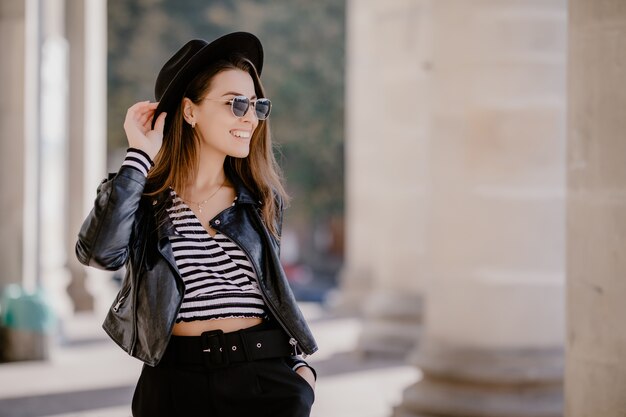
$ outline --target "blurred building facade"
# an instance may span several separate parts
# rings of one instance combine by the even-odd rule
[[[408,359],[423,372],[423,378],[405,389],[402,402],[390,414],[397,416],[545,416],[622,415],[625,409],[626,375],[618,352],[626,347],[626,333],[615,320],[626,312],[616,301],[623,293],[624,261],[614,256],[625,236],[623,198],[625,153],[615,139],[621,129],[624,94],[609,87],[624,75],[623,52],[614,48],[625,40],[626,11],[619,1],[602,2],[557,0],[544,2],[436,0],[355,1],[348,1],[347,144],[346,263],[338,306],[363,313],[365,321],[361,347],[364,353],[403,353],[413,340]]]
[[[626,73],[624,42],[626,38],[626,10],[620,0],[487,1],[443,0],[349,0],[346,109],[347,201],[346,265],[336,303],[363,315],[366,325],[360,341],[364,353],[402,355],[422,370],[424,377],[405,389],[402,402],[388,413],[395,416],[620,416],[626,409],[625,329],[620,324],[626,312],[624,274],[626,267],[621,248],[626,232],[624,142],[621,137],[626,95],[619,87]],[[0,1],[0,84],[7,97],[0,102],[2,208],[0,289],[11,283],[48,287],[59,310],[87,310],[93,308],[86,272],[73,258],[74,236],[95,192],[93,187],[105,173],[105,1],[69,0]],[[60,122],[50,133],[48,120]],[[56,70],[68,75],[55,79]]]

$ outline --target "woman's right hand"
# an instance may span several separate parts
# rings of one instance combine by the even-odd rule
[[[166,113],[161,113],[158,117],[153,130],[152,127],[152,121],[158,102],[151,103],[147,101],[136,103],[128,109],[124,123],[124,127],[130,147],[143,150],[153,161],[161,147],[163,139],[163,132],[165,121]]]

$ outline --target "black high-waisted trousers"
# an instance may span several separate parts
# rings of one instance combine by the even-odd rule
[[[176,416],[193,417],[245,417],[249,416],[262,417],[309,417],[314,399],[314,391],[307,381],[295,372],[284,358],[265,359],[248,362],[233,363],[224,368],[208,369],[201,364],[178,364],[176,358],[167,352],[162,360],[155,368],[144,364],[132,401],[133,417],[172,417]],[[256,330],[266,326],[262,324],[245,330]]]

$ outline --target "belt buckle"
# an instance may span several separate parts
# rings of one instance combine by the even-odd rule
[[[228,353],[225,349],[225,340],[224,333],[221,329],[209,331],[201,333],[201,339],[204,365],[209,368],[217,368],[224,367],[229,365],[229,358]]]

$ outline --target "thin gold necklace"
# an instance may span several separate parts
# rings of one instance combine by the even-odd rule
[[[220,191],[225,184],[226,180],[224,180],[220,186],[208,197],[206,199],[199,202],[195,202],[190,200],[185,199],[181,197],[181,198],[184,202],[193,204],[197,206],[198,208],[199,213],[202,213],[202,206],[205,204]]]

